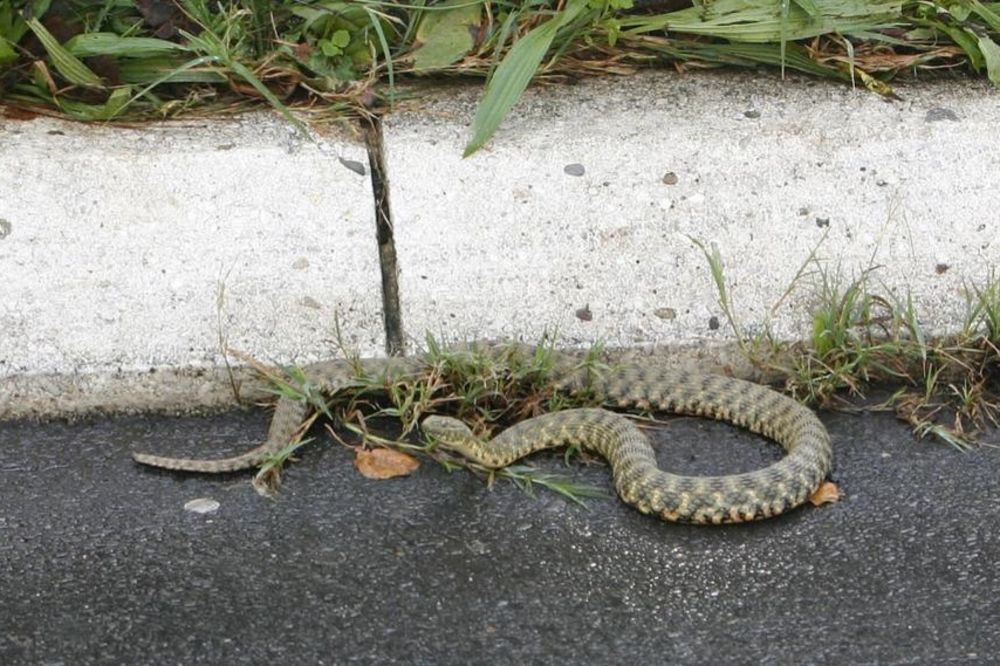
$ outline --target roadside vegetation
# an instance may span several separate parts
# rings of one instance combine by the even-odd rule
[[[890,96],[893,77],[945,70],[972,71],[1000,84],[1000,3],[960,0],[534,0],[522,2],[474,0],[8,0],[0,4],[0,101],[13,112],[52,113],[92,122],[234,112],[265,103],[283,112],[300,128],[302,120],[379,114],[401,97],[414,94],[408,84],[423,78],[470,77],[487,81],[466,151],[471,153],[486,142],[533,78],[556,80],[595,75],[628,74],[641,67],[667,64],[679,69],[766,66],[840,80]]]
[[[718,301],[745,357],[757,368],[783,386],[785,391],[808,405],[832,408],[888,410],[911,426],[916,437],[932,436],[962,451],[974,445],[982,430],[1000,427],[1000,274],[992,267],[980,282],[966,284],[963,289],[965,314],[957,333],[933,336],[926,328],[910,293],[897,294],[878,282],[878,266],[871,266],[851,277],[811,253],[786,293],[802,288],[812,304],[811,333],[804,341],[790,342],[775,338],[766,325],[753,335],[744,332],[725,279],[724,260],[716,248],[696,242],[704,253],[717,290]],[[865,399],[876,390],[889,390],[892,395],[874,405]]]
[[[643,67],[668,65],[680,69],[762,66],[840,80],[891,97],[893,78],[951,71],[972,72],[1000,85],[1000,4],[968,0],[534,0],[522,2],[472,0],[8,0],[0,3],[0,102],[8,114],[53,114],[87,121],[127,121],[238,112],[263,105],[275,108],[301,129],[304,122],[377,116],[417,92],[414,81],[462,77],[484,81],[484,90],[465,153],[474,152],[489,139],[532,79],[555,81],[600,75],[626,75]],[[790,394],[813,406],[843,405],[883,386],[894,392],[876,408],[891,409],[920,436],[932,436],[964,450],[1000,416],[1000,277],[994,272],[966,288],[967,315],[959,333],[943,338],[928,334],[910,297],[880,289],[870,270],[849,278],[811,258],[794,288],[811,288],[816,304],[809,340],[793,344],[743,329],[726,286],[723,258],[714,249],[702,247],[712,268],[722,308],[747,359],[776,378]],[[429,372],[421,382],[388,386],[376,380],[331,405],[300,376],[279,389],[308,400],[361,436],[366,448],[377,446],[427,453],[449,466],[469,464],[407,440],[422,415],[434,410],[455,413],[481,432],[536,413],[568,406],[547,380],[554,340],[545,340],[533,354],[477,355],[451,353],[428,338]],[[505,476],[527,488],[540,484],[576,498],[592,492],[524,465],[485,475]],[[368,425],[379,416],[395,418],[403,428],[398,439],[381,439]],[[295,444],[263,469],[273,475]],[[581,361],[599,370],[599,349]]]
[[[312,419],[302,427],[305,433],[319,417],[325,417],[327,433],[335,441],[354,449],[359,470],[372,478],[387,478],[407,474],[415,468],[412,455],[433,459],[450,470],[465,468],[492,483],[498,478],[510,480],[530,494],[535,487],[546,488],[579,503],[585,497],[607,495],[602,489],[579,484],[562,475],[552,474],[528,464],[515,464],[499,470],[488,469],[437,447],[419,434],[419,422],[429,414],[450,414],[466,422],[475,433],[488,437],[512,424],[540,414],[578,406],[598,404],[584,396],[570,397],[556,390],[554,378],[557,337],[546,336],[532,347],[518,344],[483,345],[478,343],[448,347],[428,334],[422,355],[427,367],[421,376],[393,382],[382,376],[367,374],[361,363],[356,365],[357,383],[353,389],[342,391],[331,400],[309,382],[308,374],[297,368],[286,369],[284,375],[240,355],[271,382],[277,395],[308,402],[315,410]],[[291,444],[263,465],[254,482],[260,492],[270,494],[280,485],[280,469],[291,454],[308,439]],[[607,367],[601,362],[602,348],[598,345],[579,357],[579,368],[598,373]],[[340,353],[354,359],[343,345]],[[579,451],[568,450],[567,459]]]
[[[890,411],[911,427],[916,438],[931,437],[963,452],[974,447],[981,432],[1000,427],[1000,274],[992,270],[982,282],[964,287],[966,314],[958,333],[942,337],[927,333],[910,295],[896,295],[877,284],[875,266],[849,278],[811,254],[786,293],[803,288],[815,306],[811,318],[811,335],[800,343],[776,339],[766,326],[749,336],[738,318],[718,250],[696,242],[705,255],[717,288],[718,302],[744,355],[774,386],[810,406],[830,409]],[[559,338],[547,335],[533,349],[525,346],[448,348],[430,335],[425,344],[426,373],[414,381],[387,382],[384,377],[366,376],[358,365],[359,385],[329,401],[295,368],[284,379],[262,365],[257,368],[272,380],[278,394],[310,402],[317,409],[313,419],[326,415],[330,437],[356,451],[356,464],[362,473],[380,479],[409,473],[415,466],[412,456],[431,458],[450,470],[465,468],[493,483],[497,479],[509,479],[528,492],[540,486],[576,501],[607,493],[525,463],[491,471],[433,446],[419,436],[419,422],[430,413],[449,413],[467,422],[475,433],[488,437],[515,422],[543,413],[572,407],[596,405],[585,396],[572,398],[558,392],[552,378]],[[302,442],[296,443],[264,465],[256,480],[258,490],[266,494],[278,487],[281,465]],[[597,374],[608,368],[605,352],[598,344],[579,357],[579,366]],[[656,414],[636,417],[654,423]],[[567,459],[579,451],[566,451]]]

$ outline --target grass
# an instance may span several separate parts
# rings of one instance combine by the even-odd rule
[[[870,267],[851,279],[827,267],[813,250],[782,298],[795,289],[806,288],[815,304],[810,335],[803,341],[787,342],[774,338],[768,327],[750,336],[743,332],[726,282],[724,261],[717,249],[694,240],[705,255],[718,291],[719,303],[747,358],[797,399],[809,405],[847,409],[891,410],[911,427],[916,437],[933,437],[962,451],[972,447],[982,429],[1000,426],[1000,275],[993,269],[982,283],[965,287],[966,314],[960,330],[954,335],[935,337],[924,332],[913,298],[896,296],[875,281],[877,270]],[[595,404],[584,396],[571,399],[558,391],[553,379],[556,339],[550,335],[533,348],[516,345],[490,349],[474,346],[453,351],[428,335],[425,354],[428,369],[419,377],[396,382],[364,374],[359,364],[357,389],[343,392],[330,402],[296,369],[289,370],[289,379],[272,378],[277,393],[310,402],[316,409],[354,434],[365,447],[382,446],[432,458],[450,470],[465,468],[493,483],[497,478],[510,480],[529,493],[537,485],[577,502],[604,492],[525,464],[494,470],[483,468],[417,437],[420,419],[431,413],[450,414],[465,421],[477,435],[486,437],[512,423],[549,411]],[[579,367],[597,373],[604,371],[601,346],[596,346],[579,360]],[[273,479],[284,460],[299,445],[295,443],[261,473]],[[891,395],[880,403],[863,403],[867,393],[889,387]],[[399,437],[381,436],[386,418],[399,425]]]
[[[281,0],[9,0],[0,4],[0,102],[12,109],[99,122],[239,111],[262,105],[274,107],[305,131],[303,120],[378,115],[407,93],[406,82],[429,77],[473,77],[486,82],[465,153],[469,155],[487,142],[531,80],[629,73],[646,66],[667,63],[679,68],[727,66],[776,67],[859,84],[889,96],[893,77],[945,69],[971,70],[1000,84],[1000,4],[966,0],[717,0],[697,3],[618,0],[499,1],[473,0]],[[1000,280],[995,273],[966,291],[968,314],[960,334],[939,339],[925,334],[912,301],[876,288],[871,270],[849,280],[824,268],[812,254],[795,280],[819,276],[812,286],[817,303],[810,340],[794,345],[775,340],[765,331],[748,337],[735,314],[718,252],[703,245],[727,320],[751,361],[783,378],[787,390],[806,402],[823,405],[885,383],[899,388],[886,403],[921,436],[933,435],[957,447],[967,447],[978,430],[998,421],[997,373],[1000,339]],[[345,422],[370,439],[365,420],[372,414],[398,418],[409,435],[422,414],[443,409],[457,414],[481,432],[503,423],[566,405],[545,379],[551,358],[543,344],[531,358],[495,358],[447,352],[429,338],[430,375],[417,384],[384,386],[371,377],[367,389],[338,407]],[[280,390],[294,396],[305,387],[306,399],[328,416],[325,397],[295,374]],[[517,482],[559,488],[562,482],[518,470]],[[596,353],[587,362],[599,372]],[[387,392],[388,403],[371,398]]]
[[[580,504],[585,497],[605,496],[604,491],[524,463],[499,470],[488,469],[442,449],[419,437],[419,422],[427,414],[450,414],[465,421],[477,434],[486,436],[509,425],[542,413],[588,404],[586,396],[575,398],[576,402],[557,390],[551,376],[555,365],[554,338],[549,335],[532,348],[514,344],[492,349],[473,344],[453,349],[447,348],[431,335],[427,337],[423,355],[427,369],[418,377],[392,382],[381,376],[366,374],[361,363],[356,367],[357,383],[354,389],[342,392],[328,400],[311,384],[302,369],[286,368],[284,376],[255,363],[254,367],[265,375],[278,395],[308,402],[317,412],[302,428],[303,435],[320,413],[352,434],[364,448],[385,447],[435,460],[450,471],[464,468],[493,483],[498,479],[507,479],[530,494],[535,487],[545,488]],[[271,494],[280,483],[279,470],[286,459],[302,442],[296,442],[267,462],[254,481],[260,493]],[[600,346],[596,346],[579,360],[579,367],[600,371]],[[327,424],[331,437],[347,446],[340,434]],[[399,433],[394,437],[386,437],[387,424]]]
[[[312,120],[380,114],[406,93],[406,82],[432,77],[472,77],[487,81],[466,149],[468,155],[487,142],[531,80],[628,73],[658,63],[684,68],[725,66],[776,67],[863,85],[881,94],[892,95],[891,81],[895,76],[946,69],[971,70],[1000,84],[1000,4],[966,0],[719,0],[708,2],[658,2],[654,0],[529,0],[525,2],[474,0],[141,0],[9,0],[0,4],[0,101],[11,108],[93,121],[171,117],[183,114],[233,112],[264,104],[276,108],[304,131],[303,117]]]
[[[558,392],[551,378],[555,362],[555,338],[547,335],[532,350],[519,345],[506,345],[498,352],[473,345],[467,350],[449,350],[429,334],[426,339],[428,370],[424,377],[413,383],[380,384],[377,378],[362,390],[362,395],[386,392],[390,400],[370,413],[375,417],[389,417],[400,422],[404,436],[416,432],[419,422],[427,413],[451,414],[467,423],[476,434],[484,437],[513,423],[544,413],[587,404],[586,397],[574,404],[565,394]],[[486,479],[491,484],[498,478],[510,480],[530,495],[536,485],[579,503],[583,498],[606,495],[601,489],[577,483],[564,476],[545,472],[529,464],[512,465],[500,470],[487,469],[435,446],[432,441],[406,445],[397,438],[393,443],[382,440],[377,444],[398,447],[427,455],[450,470],[465,468]],[[373,441],[357,399],[351,399],[344,407],[342,414],[345,423],[367,444]],[[598,369],[600,346],[595,346],[580,361],[580,367]]]
[[[877,388],[890,388],[893,392],[888,399],[869,408],[891,410],[920,437],[933,436],[962,451],[970,447],[983,429],[1000,426],[1000,275],[992,268],[981,284],[965,285],[964,294],[966,314],[958,333],[938,337],[926,333],[911,295],[898,296],[876,282],[877,267],[871,266],[848,280],[839,269],[831,269],[812,252],[793,282],[802,282],[816,304],[812,314],[810,335],[805,341],[789,342],[775,339],[766,325],[761,332],[748,337],[739,325],[726,284],[723,261],[718,251],[695,241],[704,253],[717,288],[718,302],[737,337],[743,354],[767,375],[781,379],[787,392],[806,404],[825,406],[847,405]],[[803,285],[791,284],[788,291]]]

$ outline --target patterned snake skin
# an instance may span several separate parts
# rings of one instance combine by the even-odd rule
[[[660,471],[646,437],[627,419],[602,409],[567,410],[530,419],[508,429],[487,444],[474,439],[462,423],[443,417],[427,417],[423,429],[443,444],[488,467],[501,467],[535,450],[573,443],[603,455],[612,466],[616,489],[624,501],[643,511],[671,521],[702,523],[742,522],[774,516],[805,502],[828,474],[832,465],[832,449],[826,429],[811,411],[790,398],[761,385],[717,375],[675,370],[653,365],[629,365],[595,373],[575,369],[574,358],[559,356],[554,372],[559,390],[571,395],[583,392],[609,407],[651,409],[723,420],[776,440],[788,454],[774,465],[746,474],[711,477],[683,477]],[[310,410],[305,403],[282,397],[278,404],[264,444],[236,457],[214,460],[168,458],[145,454],[133,454],[137,462],[167,469],[209,473],[228,472],[254,467],[286,446],[298,430]],[[329,395],[358,384],[356,368],[367,376],[394,381],[418,377],[427,370],[427,362],[419,358],[392,358],[360,362],[334,361],[310,365],[304,370],[310,381]]]
[[[714,477],[688,477],[671,474],[658,469],[654,451],[647,438],[632,422],[620,415],[603,409],[570,409],[533,418],[519,423],[486,442],[476,438],[464,423],[451,417],[428,416],[422,424],[423,431],[440,445],[488,468],[500,469],[533,452],[563,445],[575,446],[598,453],[610,462],[616,489],[622,500],[646,514],[653,514],[667,521],[717,524],[749,521],[774,516],[802,503],[813,493],[829,470],[830,452],[799,445],[781,461],[766,469],[744,474]]]

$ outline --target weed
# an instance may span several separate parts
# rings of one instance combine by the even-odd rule
[[[958,333],[946,336],[930,336],[924,331],[911,294],[900,297],[872,282],[878,267],[871,266],[847,283],[839,270],[831,271],[812,251],[809,259],[815,270],[797,272],[795,283],[807,275],[813,278],[810,290],[815,302],[809,339],[793,343],[775,340],[766,332],[755,339],[739,341],[751,364],[782,380],[790,393],[804,402],[823,405],[842,400],[843,393],[862,399],[872,387],[889,386],[896,390],[888,399],[870,408],[893,410],[899,418],[910,425],[917,437],[933,436],[961,450],[967,449],[984,427],[997,426],[1000,419],[1000,353],[997,334],[1000,329],[1000,283],[995,270],[991,270],[982,284],[965,286],[966,315]],[[717,249],[707,250],[703,243],[694,241],[706,256],[717,290],[719,303],[737,336],[742,336],[726,284],[722,258]],[[789,291],[801,285],[792,284]]]
[[[525,492],[532,496],[533,486],[537,485],[556,493],[578,504],[584,505],[582,499],[588,497],[609,497],[608,493],[597,487],[575,483],[561,476],[543,472],[534,467],[526,465],[511,465],[496,472],[498,476],[509,479]]]
[[[786,390],[802,401],[824,405],[843,400],[843,393],[862,398],[873,385],[891,385],[897,389],[888,399],[867,409],[892,409],[920,437],[933,436],[962,451],[968,448],[981,428],[999,423],[1000,401],[997,392],[1000,358],[997,342],[1000,284],[995,272],[990,272],[984,284],[966,288],[967,314],[960,334],[949,337],[928,336],[923,330],[912,296],[898,297],[872,283],[876,268],[868,268],[850,282],[818,260],[815,249],[810,254],[811,271],[804,264],[796,274],[796,281],[811,279],[815,305],[809,339],[798,343],[776,341],[767,329],[740,344],[751,362],[784,380]],[[527,492],[541,486],[578,502],[600,491],[523,464],[498,470],[489,470],[414,436],[423,417],[431,413],[452,415],[467,423],[476,435],[486,438],[500,427],[546,412],[595,403],[586,395],[560,393],[556,378],[570,369],[599,373],[609,368],[601,362],[603,348],[595,345],[569,368],[556,366],[567,362],[565,356],[555,353],[555,336],[546,336],[534,347],[517,344],[446,346],[429,334],[425,342],[425,370],[418,376],[395,379],[365,373],[361,363],[357,363],[355,387],[329,399],[296,367],[277,373],[255,365],[271,381],[276,394],[306,402],[360,439],[363,447],[382,446],[430,457],[449,470],[465,468],[492,482],[498,478],[508,479]],[[735,331],[741,331],[728,288],[721,252],[695,240],[707,259],[723,312]],[[273,490],[281,464],[302,442],[297,441],[266,463],[257,479],[259,489]],[[387,418],[399,426],[397,437],[386,437],[368,423]],[[336,327],[338,345],[344,351],[338,320]],[[331,436],[343,443],[339,435],[328,426]],[[576,451],[566,451],[567,462]]]
[[[826,0],[806,3],[771,0],[719,0],[679,8],[628,0],[571,0],[520,2],[505,0],[463,0],[437,3],[396,0],[178,0],[174,2],[53,2],[49,0],[10,0],[0,4],[0,101],[20,107],[94,121],[237,111],[262,102],[278,110],[300,129],[304,127],[292,108],[313,117],[365,116],[393,102],[399,81],[460,75],[487,79],[485,93],[475,117],[466,153],[474,152],[489,139],[534,77],[563,78],[605,73],[626,74],[655,61],[698,66],[781,67],[864,85],[882,95],[893,94],[887,82],[899,73],[967,67],[1000,82],[1000,62],[996,57],[1000,20],[991,3],[927,0],[922,2]]]
[[[279,451],[264,460],[253,480],[253,486],[259,494],[271,498],[281,486],[281,471],[294,452],[300,447],[313,441],[311,438],[303,439],[299,438],[291,442]]]
[[[323,412],[360,440],[364,447],[386,447],[432,458],[448,470],[467,469],[492,482],[496,478],[509,479],[525,491],[541,486],[576,501],[598,494],[598,490],[527,465],[512,466],[502,470],[490,470],[441,449],[417,435],[422,417],[432,413],[453,415],[467,423],[479,435],[489,437],[491,432],[540,413],[580,405],[558,392],[552,378],[558,357],[554,354],[554,336],[546,336],[534,347],[516,344],[487,346],[477,344],[447,347],[431,335],[426,337],[425,369],[419,376],[396,380],[365,374],[359,365],[355,387],[322,404]],[[293,399],[308,400],[314,405],[323,398],[308,383],[302,370],[292,369],[285,378],[272,372],[268,378],[275,386],[275,392]],[[576,367],[595,372],[601,371],[600,348],[595,347],[582,357]],[[380,435],[385,429],[370,424],[392,422],[399,429],[396,437]],[[331,437],[347,446],[340,434],[328,426]]]

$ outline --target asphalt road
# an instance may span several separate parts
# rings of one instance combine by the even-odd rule
[[[265,430],[265,412],[204,418],[130,418],[74,424],[0,423],[0,664],[533,664],[564,663],[847,664],[983,664],[1000,662],[1000,451],[984,448],[965,455],[933,442],[917,442],[889,416],[823,415],[836,444],[836,479],[848,497],[834,506],[804,508],[770,521],[725,527],[679,526],[642,516],[614,498],[590,500],[585,509],[541,490],[534,499],[507,482],[488,490],[476,477],[425,463],[412,477],[379,482],[358,476],[344,447],[313,444],[287,473],[280,497],[271,501],[255,494],[245,476],[187,476],[142,469],[130,462],[130,449],[174,453],[252,445]],[[678,418],[659,435],[662,465],[687,472],[730,472],[751,469],[777,457],[777,447],[721,424]],[[560,457],[541,455],[539,464],[610,489],[608,470],[601,464],[564,467]],[[183,510],[186,501],[209,497],[221,503],[218,512],[201,515]]]

